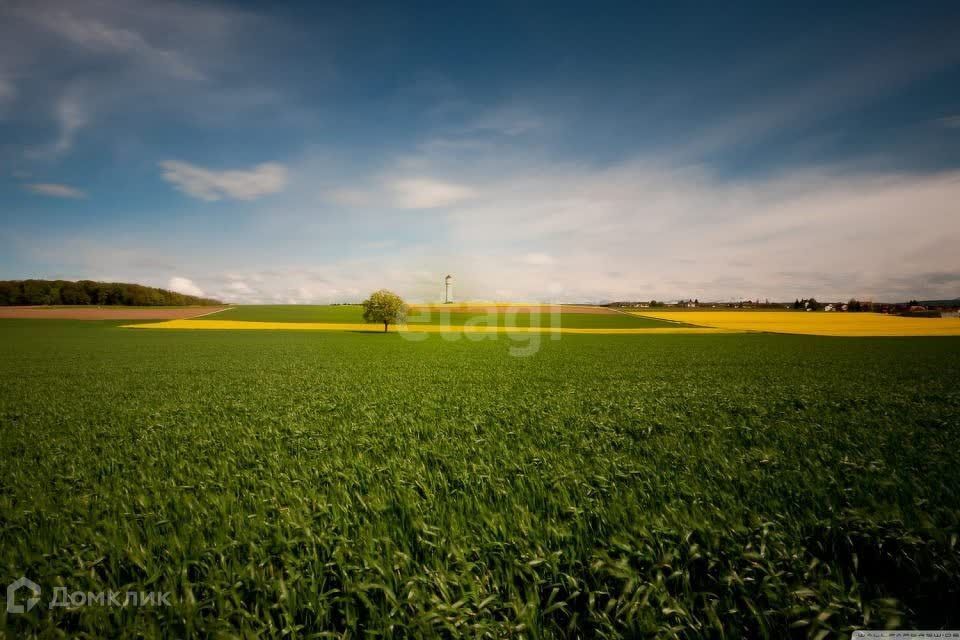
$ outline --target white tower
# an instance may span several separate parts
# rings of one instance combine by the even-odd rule
[[[452,275],[447,275],[445,279],[445,304],[453,303],[452,294]]]

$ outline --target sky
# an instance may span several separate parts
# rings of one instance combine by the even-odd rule
[[[618,300],[848,299],[954,298],[960,290],[960,2],[747,3],[541,3],[171,2],[157,0],[0,0],[0,279],[53,278],[135,282],[242,303],[356,302],[382,286],[418,302],[442,299],[444,275],[451,274],[457,299],[586,302]]]

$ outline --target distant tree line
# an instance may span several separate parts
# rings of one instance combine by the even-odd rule
[[[807,309],[816,311],[821,310],[827,307],[831,307],[835,310],[853,312],[870,312],[875,310],[876,306],[873,302],[867,301],[862,301],[852,298],[846,303],[839,302],[826,304],[822,303],[811,297],[812,298],[796,299],[792,306],[795,309]]]
[[[217,305],[222,303],[217,300],[193,296],[162,289],[127,283],[109,283],[84,280],[74,282],[62,280],[31,280],[0,281],[0,306],[25,305],[84,305],[163,306],[204,305]]]

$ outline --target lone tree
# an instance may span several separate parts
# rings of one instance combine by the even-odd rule
[[[384,332],[388,331],[388,325],[401,323],[405,320],[407,312],[407,305],[398,295],[384,288],[371,294],[368,299],[362,302],[364,319],[368,322],[382,322],[384,326]]]

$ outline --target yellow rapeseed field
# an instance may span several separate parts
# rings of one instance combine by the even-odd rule
[[[661,312],[655,311],[634,314],[641,316],[702,326],[732,330],[783,333],[828,336],[960,336],[960,318],[911,318],[872,313],[815,312],[786,311],[778,312],[750,311],[701,311]]]
[[[511,327],[476,325],[471,326],[418,324],[412,325],[390,326],[389,332],[444,333],[548,333],[573,334],[682,334],[735,333],[739,331],[721,328],[701,327],[584,328],[548,327]],[[382,324],[352,323],[259,322],[254,321],[204,320],[192,320],[186,319],[154,323],[125,325],[127,328],[150,329],[211,330],[253,330],[342,331],[383,332]]]

